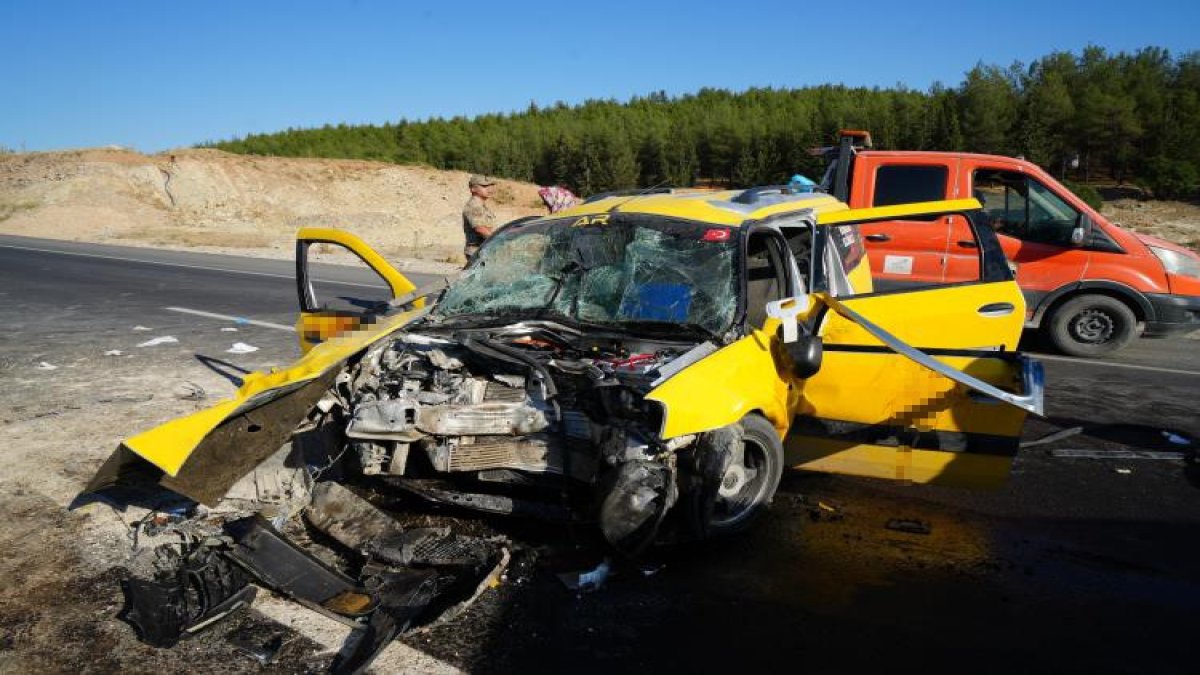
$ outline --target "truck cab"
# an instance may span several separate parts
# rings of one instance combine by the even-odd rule
[[[1138,336],[1158,337],[1200,329],[1200,256],[1183,246],[1123,229],[1104,217],[1039,167],[1025,160],[1002,156],[949,152],[869,150],[869,133],[845,132],[825,180],[827,188],[854,208],[879,207],[917,202],[973,198],[979,201],[991,228],[996,232],[1026,301],[1026,327],[1039,330],[1060,352],[1077,356],[1100,356],[1118,350]],[[957,283],[977,277],[978,260],[964,218],[952,215],[932,219],[883,221],[861,227],[876,284],[882,290]]]

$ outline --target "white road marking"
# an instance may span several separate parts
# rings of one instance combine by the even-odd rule
[[[1193,371],[1151,366],[1084,359],[1031,353],[1033,357],[1039,360],[1049,360],[1062,362],[1119,368],[1187,375],[1200,376],[1200,371]]]
[[[5,248],[57,254],[78,256],[200,270],[226,272],[231,273],[293,280],[295,276],[207,266],[165,262],[88,253],[74,252],[4,244],[0,244],[0,248]],[[1200,376],[1200,371],[1192,371],[1150,366],[1137,365],[1039,354],[1035,354],[1036,358],[1071,363],[1082,363],[1090,365],[1197,376]],[[169,310],[233,321],[240,321],[242,317],[233,317],[187,309],[168,307]],[[251,320],[243,320],[249,324],[295,332],[293,327]],[[379,288],[375,285],[351,282],[324,280],[316,280],[322,283],[371,288]]]
[[[165,307],[166,310],[198,316],[234,322],[240,324],[246,324],[292,332],[296,331],[294,327],[275,323],[257,320],[249,319],[242,317],[226,315],[179,307]]]
[[[0,248],[4,248],[56,254],[112,260],[207,271],[214,271],[256,276],[294,280],[296,276],[208,266],[166,262],[89,253],[65,251],[32,247],[19,246],[8,244],[0,244]],[[340,281],[313,279],[320,283],[369,288],[380,288],[380,285]]]

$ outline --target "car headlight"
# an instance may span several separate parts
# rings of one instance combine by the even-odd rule
[[[1166,270],[1170,274],[1183,275],[1200,279],[1200,257],[1168,249],[1151,246],[1149,248],[1161,262]]]

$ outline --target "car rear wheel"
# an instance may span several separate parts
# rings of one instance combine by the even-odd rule
[[[1048,334],[1051,341],[1058,350],[1068,355],[1088,357],[1101,356],[1111,353],[1127,345],[1136,335],[1137,318],[1129,307],[1118,299],[1101,295],[1083,295],[1065,302],[1054,311],[1048,321]]]
[[[699,441],[695,453],[696,464],[701,474],[699,485],[688,494],[683,505],[689,530],[694,538],[705,539],[721,537],[744,532],[767,510],[779,485],[783,466],[783,447],[775,428],[764,418],[756,414],[745,417],[739,424],[707,434]]]

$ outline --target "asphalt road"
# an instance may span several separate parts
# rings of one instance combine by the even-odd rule
[[[1053,444],[1023,449],[1008,487],[986,494],[804,474],[788,475],[771,514],[753,533],[734,542],[654,552],[641,566],[621,565],[606,590],[577,598],[544,571],[507,585],[461,619],[405,642],[471,671],[653,669],[666,671],[887,669],[894,672],[1198,672],[1200,661],[1195,646],[1200,590],[1200,480],[1195,467],[1173,459],[1062,459],[1050,450],[1172,450],[1163,430],[1200,439],[1200,341],[1178,338],[1140,342],[1108,361],[1083,361],[1047,355],[1047,419],[1028,422],[1026,439],[1080,426],[1083,430]],[[139,340],[171,334],[194,353],[223,354],[234,338],[260,348],[252,355],[226,357],[245,369],[286,364],[298,354],[292,331],[297,301],[292,262],[0,237],[0,357],[35,364],[72,350],[130,349]],[[363,293],[371,278],[336,266],[321,266],[315,277],[329,288]],[[525,527],[507,530],[545,553],[567,534],[553,528]],[[891,518],[915,519],[930,526],[928,535],[886,529]],[[572,565],[588,563],[588,547],[574,545]]]

